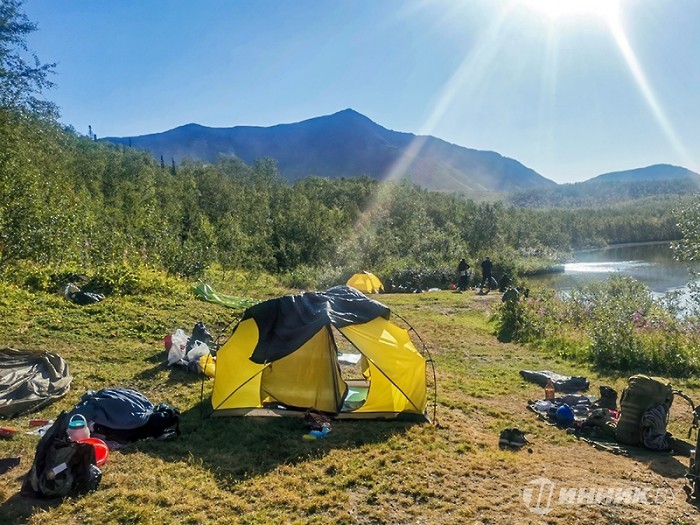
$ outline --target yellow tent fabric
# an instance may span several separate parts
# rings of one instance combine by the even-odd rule
[[[407,331],[380,315],[369,319],[337,321],[333,316],[314,324],[314,329],[300,347],[260,363],[255,363],[250,359],[259,343],[263,344],[273,330],[289,336],[294,328],[289,326],[290,314],[272,300],[254,313],[266,312],[264,316],[245,316],[229,339],[218,352],[212,400],[215,415],[299,415],[310,409],[334,414],[341,418],[403,418],[426,421],[427,400],[426,360],[415,348]],[[361,354],[362,378],[343,378],[332,327],[337,325],[338,330]],[[338,295],[365,303],[380,304],[347,287],[336,287],[341,289]],[[358,402],[356,383],[361,383],[366,396]],[[304,309],[304,303],[289,301],[296,311]],[[324,294],[310,294],[317,303]],[[335,312],[339,312],[337,304],[328,307]],[[273,324],[268,316],[279,315]],[[284,337],[277,342],[292,340]]]
[[[288,406],[301,407],[312,407],[320,411],[333,413],[340,410],[347,388],[342,379],[339,368],[335,365],[336,357],[335,345],[330,344],[330,334],[328,330],[322,329],[310,340],[296,351],[283,358],[269,364],[262,373],[261,394],[266,402],[280,402]]]
[[[311,407],[323,412],[338,412],[347,389],[334,362],[337,358],[334,345],[330,344],[328,330],[321,330],[298,350],[279,360],[264,365],[256,364],[248,359],[258,341],[258,329],[254,319],[248,319],[240,323],[233,335],[217,353],[217,370],[212,398],[214,410],[262,408],[269,404],[281,403],[292,407]]]
[[[254,363],[248,359],[258,341],[258,329],[254,319],[247,319],[239,324],[233,334],[217,353],[217,367],[212,398],[212,404],[215,410],[257,407],[261,407],[260,385],[262,370],[267,366]]]
[[[427,404],[426,381],[426,361],[415,348],[405,330],[382,318],[377,318],[367,323],[344,327],[339,330],[356,346],[369,362],[370,387],[365,403],[354,411],[360,413],[387,412],[424,414]]]
[[[357,273],[350,277],[346,284],[364,293],[378,293],[383,289],[383,285],[377,276],[371,273],[364,271],[366,272]]]

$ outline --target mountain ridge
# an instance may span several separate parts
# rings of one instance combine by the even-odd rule
[[[213,128],[191,123],[158,133],[128,137],[106,137],[100,140],[147,150],[158,160],[161,156],[178,162],[186,158],[213,162],[220,156],[234,156],[249,164],[260,158],[266,157],[276,159],[281,174],[288,180],[293,181],[314,175],[332,178],[366,175],[376,179],[405,178],[430,190],[465,192],[504,192],[555,186],[555,183],[515,160],[495,152],[466,148],[429,135],[419,135],[387,129],[358,112],[349,108],[330,115],[315,117],[300,122],[280,124],[268,127],[252,126],[237,126],[225,128]]]
[[[685,168],[668,164],[655,164],[649,166],[621,171],[606,173],[582,182],[564,184],[540,190],[529,190],[511,193],[507,197],[507,201],[514,206],[523,207],[546,208],[558,207],[571,208],[613,206],[633,201],[639,201],[651,198],[680,198],[700,191],[700,174]]]
[[[496,152],[467,148],[430,135],[420,135],[387,129],[353,109],[347,108],[330,115],[313,117],[302,121],[265,126],[208,127],[197,123],[190,123],[162,132],[130,137],[106,137],[99,140],[147,150],[157,159],[164,158],[179,162],[186,158],[214,163],[221,156],[236,157],[249,165],[261,158],[274,158],[282,176],[291,182],[311,176],[332,178],[366,176],[381,180],[405,178],[429,190],[462,193],[469,195],[519,194],[530,202],[543,200],[544,192],[551,196],[600,192],[600,184],[640,184],[646,186],[646,195],[655,193],[647,182],[669,183],[681,179],[686,185],[700,179],[700,175],[685,168],[668,164],[660,164],[601,174],[581,182],[559,185],[516,160]]]
[[[663,163],[642,167],[619,171],[604,173],[582,182],[580,184],[589,184],[605,182],[620,182],[649,181],[653,180],[660,181],[664,180],[691,179],[696,179],[700,180],[700,174],[697,173],[684,167]]]

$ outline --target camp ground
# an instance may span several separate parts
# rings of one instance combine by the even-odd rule
[[[144,297],[112,297],[84,307],[48,293],[28,295],[3,285],[1,292],[13,301],[0,302],[2,346],[51,351],[67,363],[72,381],[68,390],[35,411],[0,421],[0,426],[15,428],[14,436],[1,440],[0,523],[105,524],[138,523],[513,523],[567,525],[571,523],[696,523],[699,516],[697,506],[686,498],[688,457],[636,448],[628,456],[598,448],[528,410],[528,401],[544,397],[544,387],[521,377],[520,370],[554,370],[568,377],[586,376],[593,394],[604,384],[622,393],[629,378],[608,376],[569,361],[555,360],[547,353],[496,340],[490,318],[499,298],[443,291],[427,294],[382,294],[380,306],[344,289],[307,294],[292,290],[264,288],[246,295],[254,301],[236,309],[197,298],[190,289],[171,287],[163,294]],[[109,388],[133,388],[155,405],[166,404],[179,410],[179,437],[142,439],[109,451],[97,489],[58,500],[19,496],[23,481],[31,468],[40,436],[32,432],[41,424],[75,408],[87,393]],[[216,378],[168,365],[163,336],[182,326],[190,336],[198,321],[204,321],[213,334],[227,333],[218,350]],[[408,381],[418,395],[388,371],[377,353],[391,339],[390,352],[406,345],[405,357],[425,372],[424,383]],[[291,305],[322,308],[329,315],[312,329],[300,321],[287,327],[288,316],[272,316],[291,332],[280,338],[280,326],[260,314],[272,308],[279,313]],[[365,419],[342,419],[343,408],[368,408],[373,401],[359,390],[356,380],[392,393],[391,408],[367,411]],[[327,367],[324,375],[318,364],[310,366],[311,378],[291,388],[288,363],[318,353]],[[693,417],[689,404],[675,400],[670,411],[669,432],[684,440]],[[303,416],[312,405],[329,417],[331,430],[322,439],[306,440],[310,430]],[[498,446],[500,433],[507,428],[520,429],[529,443],[519,448]],[[286,341],[299,334],[300,347],[284,356],[275,352],[290,345],[260,345],[268,337]],[[432,368],[422,350],[425,342],[434,361],[438,389],[436,418],[432,411]],[[700,390],[693,382],[670,378],[671,382],[697,400]],[[320,383],[328,393],[322,406],[308,401]],[[242,395],[245,374],[261,395]],[[342,306],[355,296],[365,306],[361,312]],[[361,330],[371,324],[383,325],[380,348],[374,331]],[[244,375],[234,367],[240,355],[247,355]],[[368,322],[343,325],[351,312]],[[250,417],[254,410],[270,411],[266,417]],[[149,408],[140,395],[130,393],[137,403]]]

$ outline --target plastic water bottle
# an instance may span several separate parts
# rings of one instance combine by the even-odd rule
[[[71,418],[68,425],[67,432],[68,438],[72,441],[78,441],[90,438],[90,431],[85,417],[80,414],[74,414]]]
[[[547,383],[544,390],[546,400],[551,400],[555,398],[555,389],[552,381],[551,378],[548,378]]]
[[[306,435],[310,437],[305,439],[321,439],[325,437],[330,432],[330,428],[328,427],[323,427],[322,430],[312,430]]]

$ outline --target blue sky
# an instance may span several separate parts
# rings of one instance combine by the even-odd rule
[[[581,181],[603,173],[662,163],[681,165],[700,173],[700,30],[700,2],[696,0],[198,0],[25,0],[24,11],[39,27],[27,41],[42,62],[56,62],[55,88],[45,94],[61,107],[61,121],[86,134],[89,124],[99,137],[137,135],[160,132],[191,122],[213,127],[264,126],[295,122],[352,108],[388,129],[419,134],[428,134],[465,147],[494,151],[515,159],[558,183]]]

